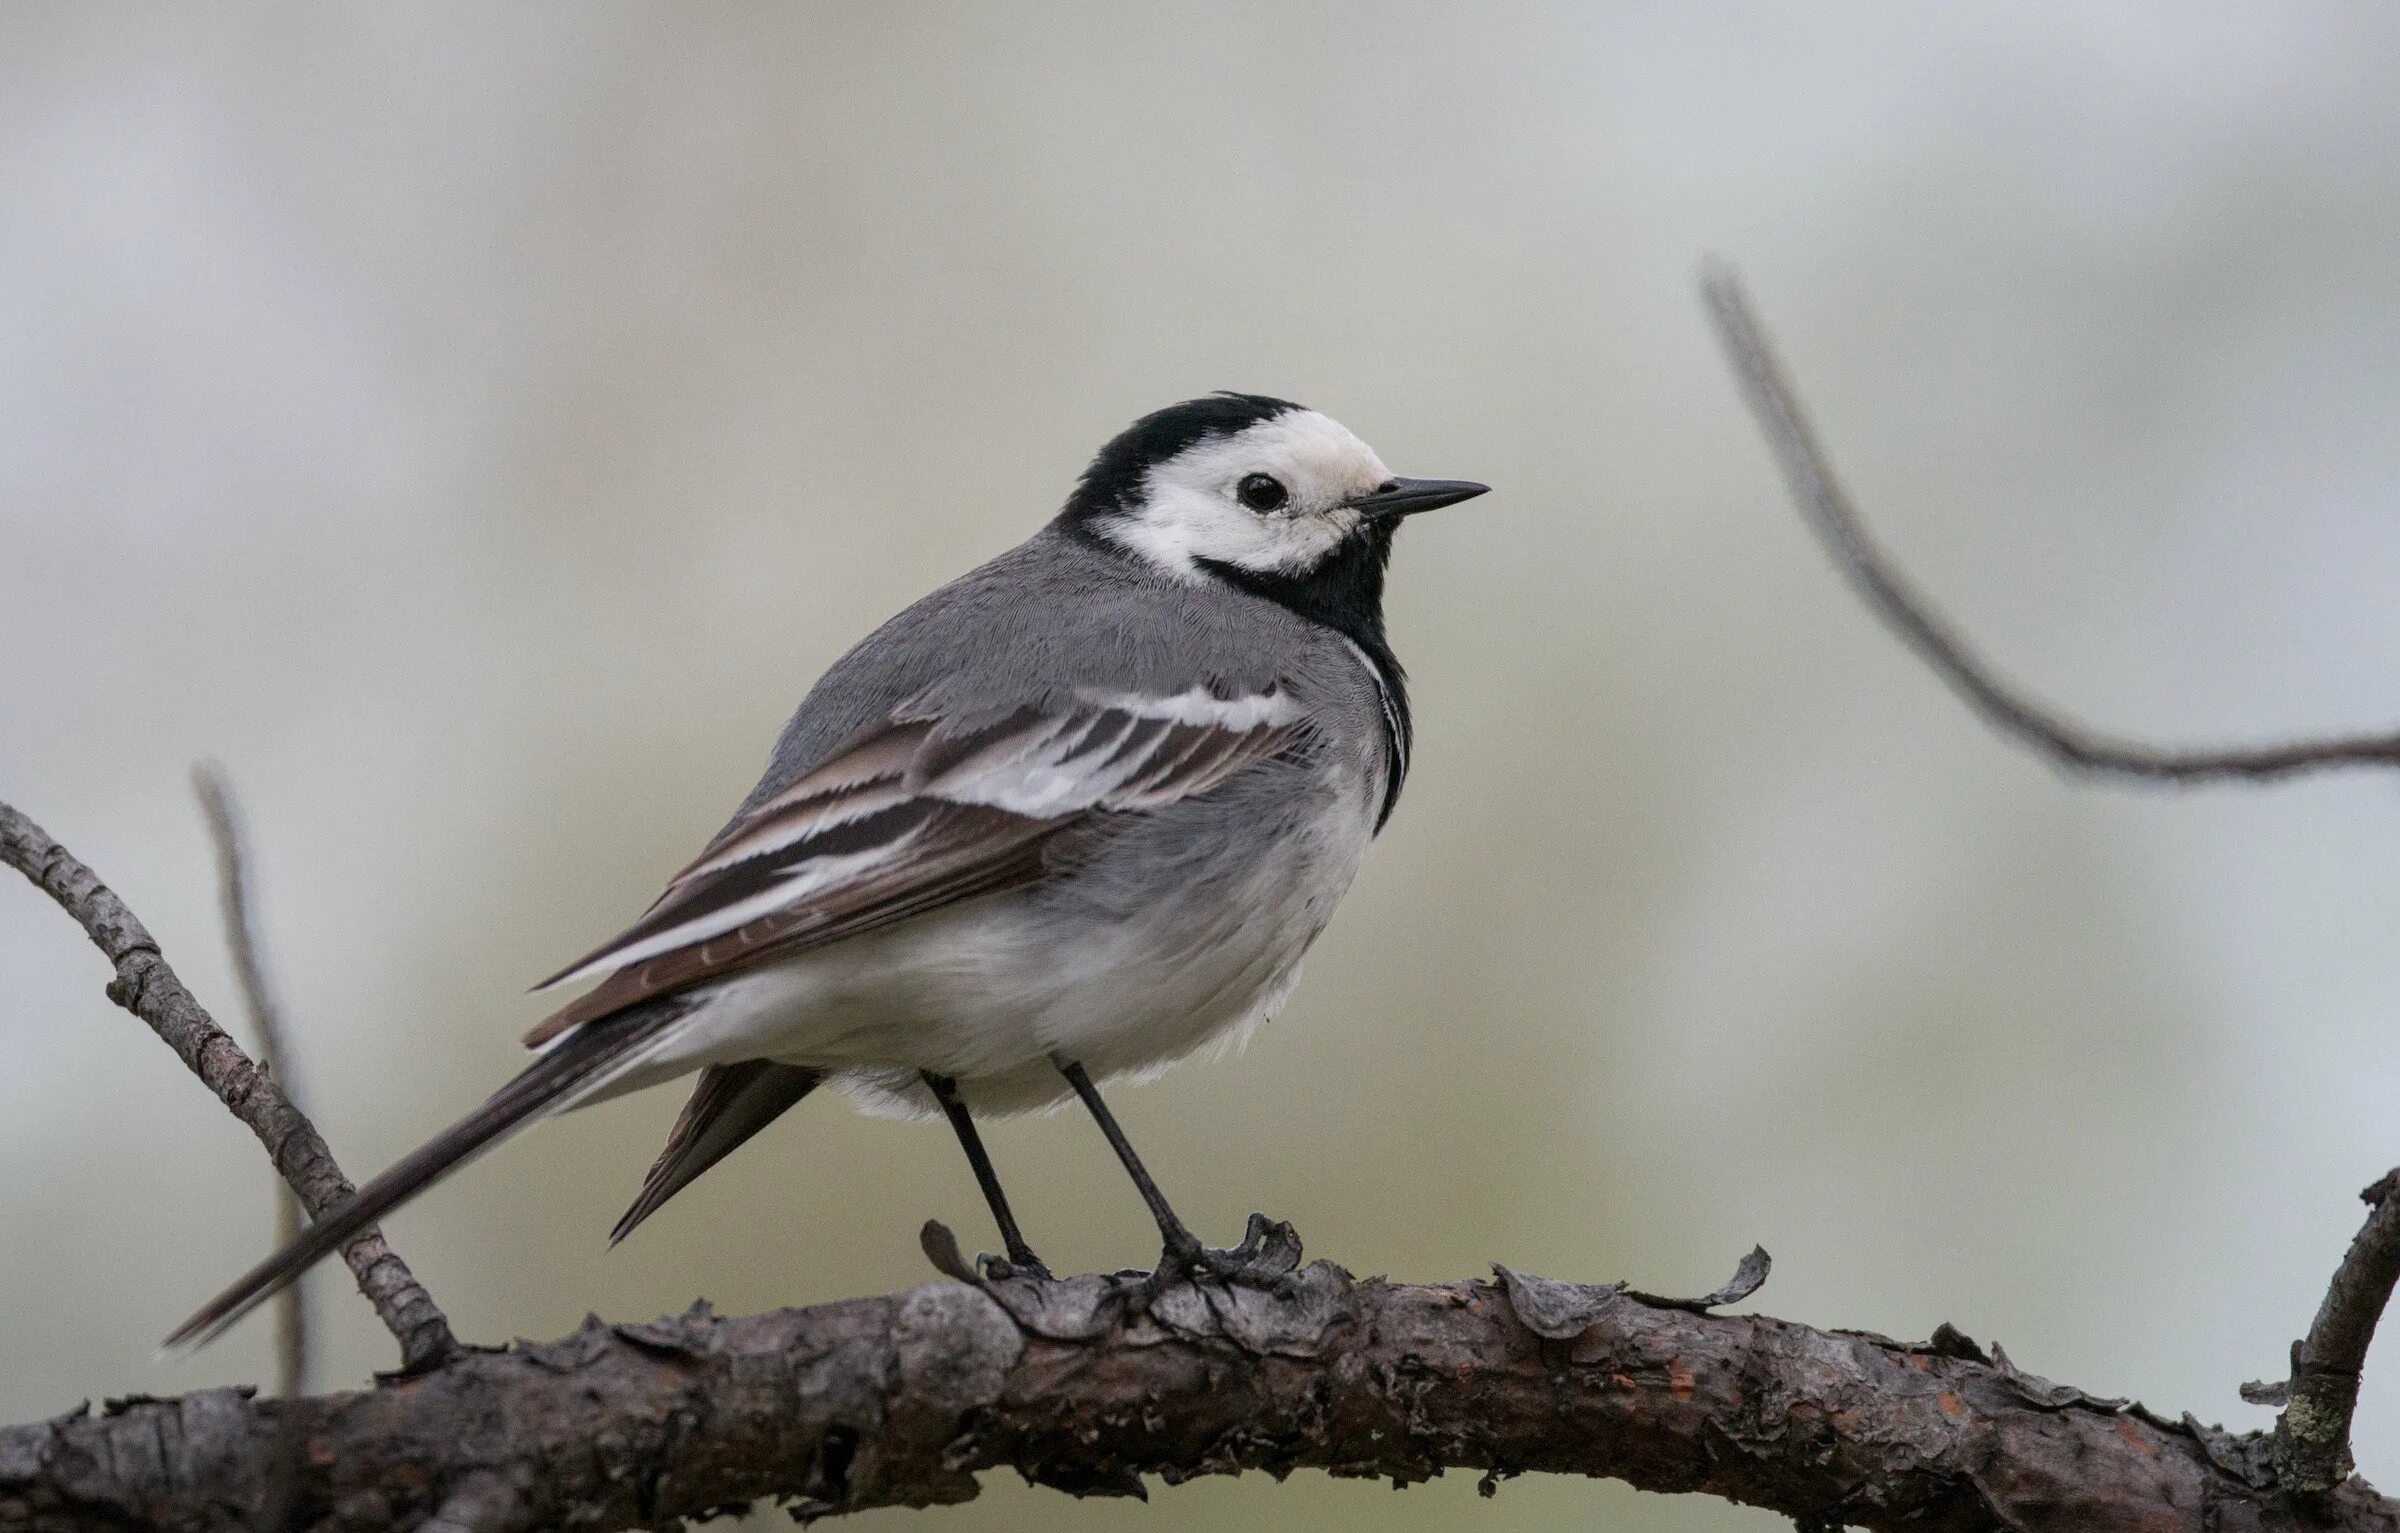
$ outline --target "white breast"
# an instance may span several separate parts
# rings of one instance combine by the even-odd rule
[[[1280,1007],[1296,982],[1301,960],[1351,884],[1370,834],[1371,794],[1343,793],[1312,824],[1281,836],[1273,855],[1244,857],[1238,880],[1182,880],[1119,920],[1062,922],[1053,906],[1021,892],[987,897],[723,982],[650,1069],[671,1072],[707,1063],[765,1056],[825,1068],[869,1111],[919,1114],[926,1108],[916,1071],[954,1075],[979,1113],[1046,1109],[1070,1097],[1050,1058],[1055,1053],[1081,1061],[1096,1078],[1145,1076],[1201,1049],[1237,1046]]]

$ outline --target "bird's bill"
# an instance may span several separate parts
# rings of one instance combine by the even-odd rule
[[[1372,518],[1397,518],[1452,505],[1487,493],[1489,486],[1471,481],[1397,478],[1386,481],[1373,492],[1350,501],[1352,507]]]

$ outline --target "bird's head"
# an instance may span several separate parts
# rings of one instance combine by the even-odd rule
[[[1243,585],[1349,578],[1364,563],[1379,576],[1401,518],[1484,494],[1486,486],[1469,482],[1396,478],[1361,438],[1323,414],[1277,398],[1224,392],[1168,407],[1141,418],[1101,449],[1070,498],[1061,517],[1076,534],[1103,540],[1177,579],[1226,578]]]

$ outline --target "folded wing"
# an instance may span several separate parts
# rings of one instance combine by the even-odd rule
[[[1306,729],[1296,704],[1279,689],[1229,696],[1197,687],[1175,695],[1086,694],[1050,707],[1024,707],[972,724],[901,714],[870,731],[729,826],[632,928],[548,981],[545,986],[603,977],[603,983],[535,1028],[525,1040],[535,1046],[640,1002],[1041,876],[1045,843],[1088,815],[1150,810],[1212,789],[1243,768],[1293,747]]]

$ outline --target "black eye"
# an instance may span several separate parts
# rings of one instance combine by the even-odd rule
[[[1265,512],[1280,509],[1287,503],[1288,493],[1284,485],[1272,476],[1261,473],[1253,473],[1242,479],[1237,488],[1237,496],[1245,506],[1255,511]]]

